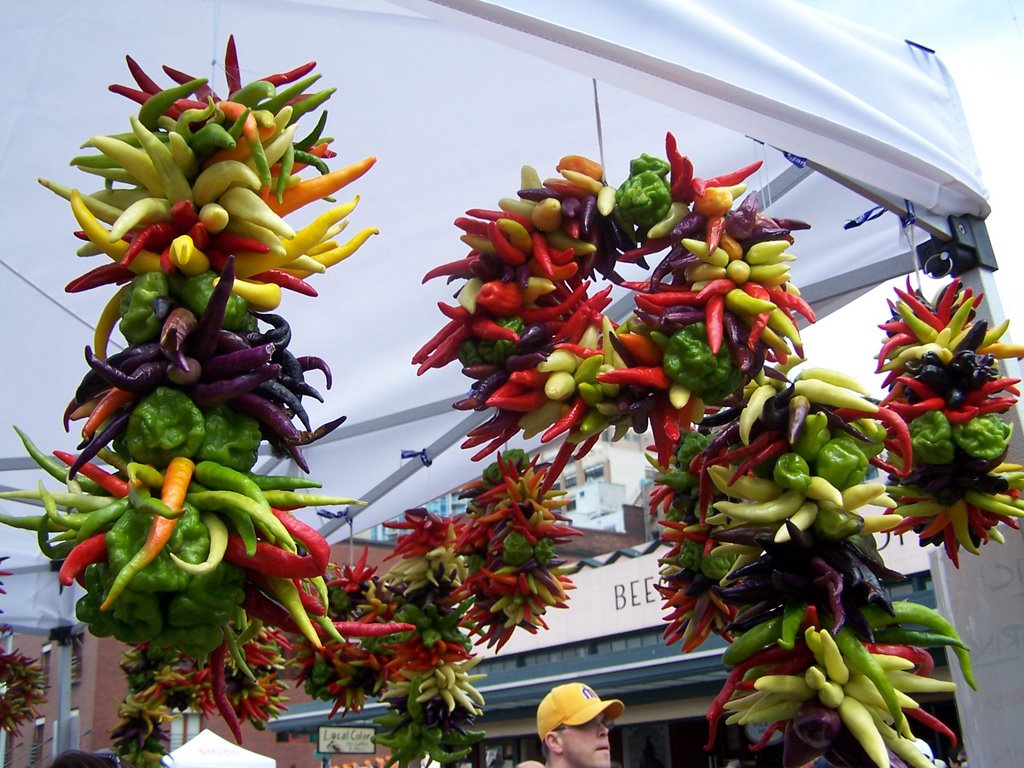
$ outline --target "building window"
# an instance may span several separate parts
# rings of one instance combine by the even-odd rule
[[[35,722],[31,745],[29,752],[29,765],[40,765],[43,750],[45,727],[45,718],[38,718]]]
[[[71,680],[72,684],[78,684],[81,682],[83,661],[84,643],[84,635],[80,634],[72,636],[71,659]]]
[[[563,477],[564,485],[565,489],[569,489],[577,486],[577,479],[575,473],[571,474],[565,474]]]
[[[44,644],[41,649],[39,662],[41,670],[45,678],[49,680],[50,676],[51,656],[52,644]]]
[[[605,476],[605,469],[604,465],[599,465],[590,467],[585,470],[585,477],[587,481],[597,481],[602,480]]]

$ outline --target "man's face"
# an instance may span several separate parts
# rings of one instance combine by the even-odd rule
[[[576,726],[562,726],[555,731],[562,750],[562,761],[573,768],[608,768],[611,763],[609,736],[610,722],[606,720],[604,714],[600,714],[594,719],[584,724]]]

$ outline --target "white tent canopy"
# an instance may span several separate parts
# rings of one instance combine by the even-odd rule
[[[276,760],[241,747],[221,737],[209,729],[204,729],[193,738],[170,753],[169,759],[165,759],[165,764],[173,768],[276,768]]]
[[[853,294],[913,267],[894,215],[846,231],[842,226],[882,199],[913,202],[919,222],[989,212],[956,90],[940,60],[928,50],[826,17],[788,0],[725,3],[636,0],[632,2],[451,1],[298,0],[182,0],[176,3],[46,0],[7,8],[0,64],[8,75],[7,106],[0,118],[0,207],[7,223],[1,289],[8,375],[2,384],[6,421],[23,428],[41,448],[73,450],[76,438],[63,432],[60,415],[86,369],[82,354],[109,291],[65,295],[63,285],[96,263],[75,258],[74,221],[65,203],[36,184],[39,175],[90,192],[101,184],[66,164],[89,136],[126,131],[133,104],[104,90],[109,83],[132,83],[122,57],[128,53],[161,83],[163,64],[207,77],[223,92],[223,53],[229,33],[237,40],[243,80],[253,79],[316,59],[322,86],[339,88],[327,105],[338,165],[376,154],[377,166],[343,193],[361,195],[349,231],[376,225],[381,232],[345,263],[312,280],[320,298],[287,295],[279,311],[292,322],[295,354],[322,356],[333,368],[335,385],[309,413],[316,423],[347,414],[345,426],[305,451],[313,474],[328,492],[371,501],[353,519],[356,533],[443,494],[481,470],[458,445],[467,429],[487,416],[449,408],[469,387],[455,365],[417,377],[409,358],[444,323],[435,302],[450,300],[452,289],[438,281],[420,285],[428,268],[466,255],[452,220],[471,207],[491,207],[517,190],[522,163],[550,176],[559,157],[573,152],[603,159],[611,184],[626,179],[630,158],[663,152],[666,131],[672,132],[706,178],[763,159],[751,186],[762,189],[769,214],[809,221],[813,229],[797,233],[795,281],[813,301]],[[0,429],[0,486],[34,488],[39,478],[12,429]],[[0,554],[13,551],[38,563],[33,535],[5,532]],[[335,540],[349,532],[348,525],[307,514]],[[870,201],[832,179],[854,179],[875,195]],[[21,592],[8,584],[5,615],[16,615]],[[401,458],[401,450],[426,451],[431,463]],[[295,472],[269,456],[258,469]],[[780,150],[809,161],[799,169]],[[4,501],[0,510],[15,514],[24,510]]]

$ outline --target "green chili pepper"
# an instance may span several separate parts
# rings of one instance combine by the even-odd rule
[[[802,627],[807,606],[807,602],[788,602],[785,606],[783,616],[782,628],[779,639],[777,641],[778,646],[786,650],[792,650],[795,646],[796,639]]]
[[[742,662],[763,648],[773,643],[777,643],[781,635],[783,624],[783,616],[779,615],[758,624],[740,635],[723,651],[722,662],[729,666],[734,666]]]
[[[178,99],[186,98],[209,81],[205,78],[198,78],[188,82],[159,92],[151,96],[144,102],[139,111],[138,118],[142,125],[151,130],[157,128],[159,119]]]
[[[225,513],[229,509],[239,511],[249,516],[254,524],[259,527],[266,537],[278,546],[293,553],[298,551],[294,539],[277,517],[266,507],[244,494],[223,490],[211,490],[198,492],[190,491],[185,499],[200,510]],[[280,506],[268,498],[267,501],[274,506]]]
[[[242,472],[212,461],[200,461],[196,464],[194,476],[204,485],[213,490],[223,490],[236,492],[248,497],[267,509],[271,508],[261,489],[252,478]]]
[[[26,433],[14,426],[15,431],[21,440],[26,451],[39,467],[52,477],[60,482],[67,483],[68,479],[68,466],[43,452],[33,443]],[[80,475],[76,478],[82,489],[90,494],[105,495],[105,492],[93,481]]]
[[[834,637],[836,644],[848,663],[867,677],[874,685],[894,720],[893,727],[898,731],[905,723],[905,717],[894,687],[886,674],[885,670],[849,627],[844,626]]]
[[[79,528],[76,535],[76,541],[80,542],[110,527],[119,520],[121,516],[134,505],[128,497],[111,502],[104,507],[90,513]]]
[[[236,140],[220,123],[208,122],[197,131],[191,138],[189,144],[198,159],[203,159],[220,149],[234,149],[237,144]]]

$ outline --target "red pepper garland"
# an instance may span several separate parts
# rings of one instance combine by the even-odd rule
[[[542,180],[533,168],[524,167],[518,197],[501,199],[497,210],[472,209],[455,221],[471,254],[428,271],[423,281],[441,277],[465,281],[456,293],[457,305],[438,304],[449,322],[412,357],[419,373],[459,360],[472,383],[468,396],[453,405],[460,409],[496,409],[491,419],[470,432],[461,447],[478,449],[473,460],[485,458],[516,434],[564,440],[546,480],[549,488],[570,458],[582,458],[607,427],[614,427],[616,440],[630,430],[652,433],[658,461],[667,465],[676,439],[702,416],[705,404],[717,405],[766,361],[784,361],[801,345],[795,315],[814,321],[814,313],[789,282],[791,230],[807,227],[801,222],[773,219],[758,212],[756,194],[732,207],[744,179],[757,170],[760,163],[712,179],[695,178],[691,161],[679,153],[673,135],[667,134],[667,162],[645,155],[632,162],[629,179],[616,189],[606,183],[602,166],[577,154],[563,157],[556,168],[561,176]],[[604,316],[611,287],[588,297],[591,281],[599,276],[636,291],[637,313],[619,326]],[[647,281],[625,281],[617,272],[618,263],[646,264],[646,257],[669,251]],[[694,354],[708,356],[717,370],[709,387],[705,375],[683,370]],[[672,340],[677,330],[701,323],[700,339],[683,342]]]
[[[4,684],[4,689],[0,696],[0,729],[11,737],[16,737],[20,735],[21,726],[34,720],[40,715],[39,708],[46,700],[46,691],[48,682],[37,660],[24,655],[16,649],[11,651],[0,651],[0,679]],[[8,626],[0,622],[0,638],[11,630]],[[0,570],[0,577],[9,576],[10,572]],[[7,594],[0,581],[0,595]],[[0,563],[7,559],[7,556],[0,556]]]
[[[1002,415],[1017,403],[1019,380],[1002,376],[997,367],[997,359],[1024,357],[1024,347],[999,342],[1009,323],[993,328],[974,316],[983,299],[954,279],[942,287],[930,303],[910,289],[896,290],[897,300],[888,302],[893,318],[880,326],[888,338],[878,356],[878,370],[886,372],[886,406],[907,420],[914,445],[912,467],[894,482],[893,494],[900,504],[893,512],[904,519],[892,530],[896,533],[916,533],[922,545],[941,546],[953,565],[958,567],[960,549],[978,555],[982,544],[1003,539],[998,524],[1019,530],[1024,505],[1019,496],[1024,480],[1020,465],[1005,463],[1012,428]]]
[[[466,559],[468,573],[462,584],[462,593],[473,601],[464,621],[470,632],[478,636],[477,643],[500,650],[518,627],[534,634],[540,628],[547,629],[544,616],[549,608],[567,607],[567,590],[573,588],[562,559],[557,556],[556,546],[579,534],[559,511],[567,502],[562,493],[541,490],[547,468],[529,460],[521,450],[498,453],[497,461],[484,470],[482,479],[463,486],[460,496],[470,501],[457,544],[458,552]]]
[[[367,634],[393,634],[407,625],[331,621],[326,608],[329,545],[292,513],[302,507],[359,504],[355,499],[309,493],[316,481],[255,474],[252,470],[263,441],[308,472],[302,448],[334,430],[345,418],[313,426],[301,398],[323,399],[305,376],[314,368],[332,382],[326,361],[295,353],[288,320],[275,313],[284,291],[316,297],[309,278],[345,260],[378,231],[369,226],[341,243],[335,240],[359,200],[332,206],[297,231],[284,218],[305,205],[328,199],[374,167],[374,156],[331,171],[325,161],[336,155],[324,135],[326,112],[310,132],[298,133],[300,118],[320,109],[335,89],[305,92],[317,79],[314,62],[243,84],[233,38],[228,38],[226,99],[205,80],[164,66],[173,83],[164,88],[128,57],[133,86],[110,86],[138,104],[128,117],[131,135],[91,136],[71,165],[107,178],[106,186],[92,194],[43,179],[42,184],[68,201],[85,245],[79,253],[110,260],[67,283],[69,293],[114,286],[85,357],[88,368],[64,412],[65,427],[82,421],[77,450],[42,453],[21,434],[31,458],[65,489],[5,492],[6,498],[42,502],[47,513],[39,518],[4,517],[3,523],[36,530],[41,552],[63,562],[59,579],[86,588],[75,614],[94,634],[182,654],[204,674],[202,711],[218,711],[241,742],[241,724],[263,725],[279,711],[278,661],[258,627],[300,636],[314,648]],[[140,690],[123,703],[115,740],[138,766],[156,764],[167,745],[163,726],[169,714],[157,695]],[[118,353],[107,354],[115,327],[126,342]]]

